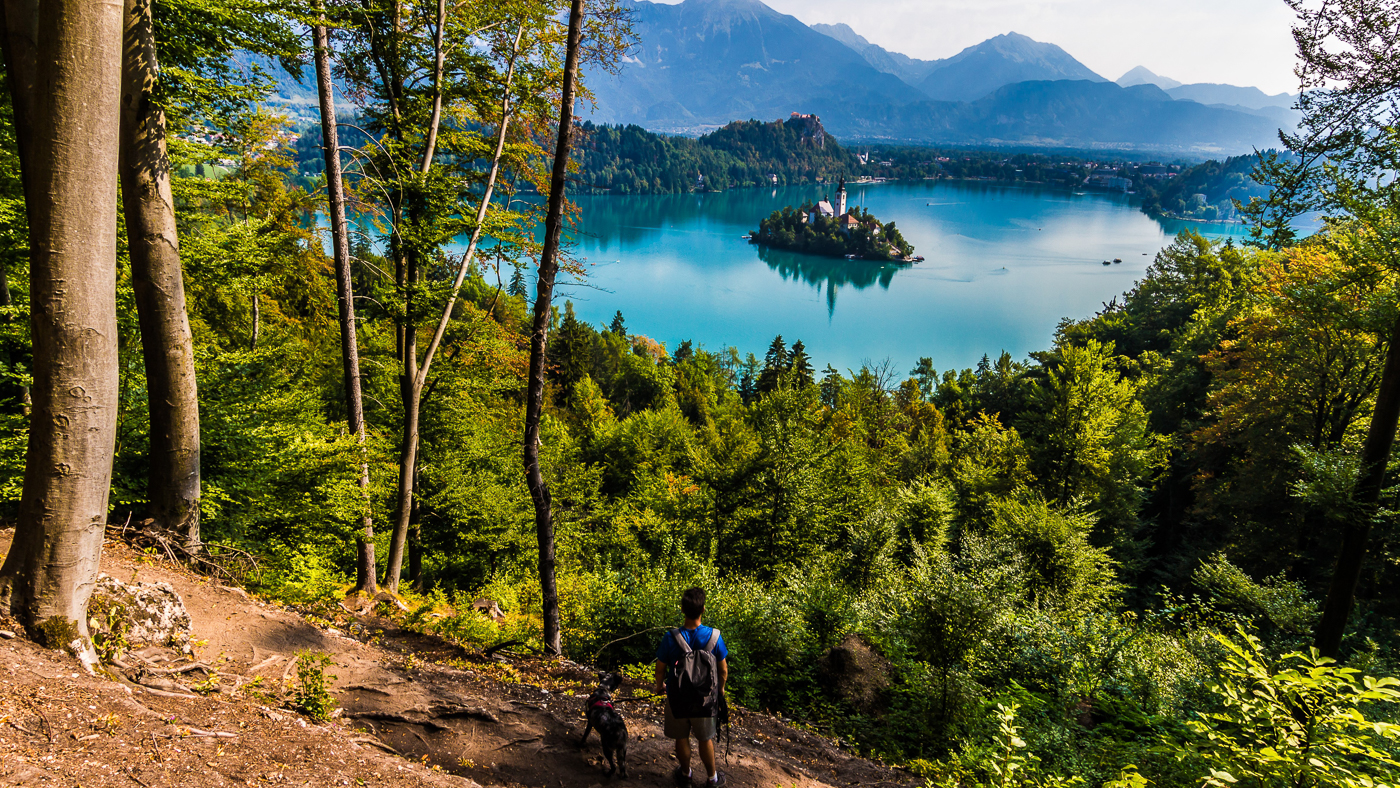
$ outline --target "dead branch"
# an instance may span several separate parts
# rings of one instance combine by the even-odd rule
[[[398,751],[389,745],[375,739],[368,737],[353,737],[348,740],[355,743],[365,744],[379,748],[388,752],[394,755],[401,755]]]
[[[536,741],[542,738],[541,736],[537,736],[533,737],[530,737],[512,740],[491,750],[493,751],[497,751],[510,746]]]

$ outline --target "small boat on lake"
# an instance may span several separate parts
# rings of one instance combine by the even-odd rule
[[[1113,263],[1118,264],[1123,262],[1121,258],[1114,258],[1112,261]]]
[[[1102,265],[1106,266],[1110,266],[1111,264],[1112,263],[1108,260],[1104,260],[1103,262],[1102,260]]]

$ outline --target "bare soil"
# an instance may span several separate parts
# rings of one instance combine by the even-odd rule
[[[628,683],[618,693],[631,736],[628,779],[607,779],[596,734],[581,748],[584,699],[596,684],[597,673],[573,662],[525,655],[489,656],[402,628],[389,618],[341,613],[332,620],[301,615],[108,540],[102,570],[123,581],[167,581],[179,592],[192,618],[193,656],[169,648],[137,651],[157,666],[134,665],[109,677],[87,677],[70,656],[41,648],[21,637],[0,640],[0,786],[176,786],[183,788],[236,785],[525,786],[532,788],[600,788],[603,784],[671,786],[672,743],[661,736],[661,707],[645,697],[650,689]],[[794,727],[768,715],[735,709],[731,751],[720,767],[733,786],[911,786],[919,782],[909,774],[852,755],[828,739]],[[331,655],[332,690],[340,707],[329,722],[319,724],[284,707],[279,689],[295,674],[295,657],[303,650]],[[209,667],[159,676],[196,660]],[[0,532],[0,553],[8,549],[11,532]],[[0,618],[0,629],[17,630]]]

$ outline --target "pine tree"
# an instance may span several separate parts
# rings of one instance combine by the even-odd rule
[[[512,276],[508,285],[508,294],[514,297],[524,298],[528,298],[528,291],[522,266],[515,264]]]
[[[684,340],[678,346],[674,354],[672,354],[672,360],[674,364],[680,364],[694,356],[693,345],[692,340]]]
[[[565,301],[565,313],[560,325],[547,349],[550,362],[555,366],[559,381],[567,391],[572,391],[576,383],[591,372],[594,330],[587,324],[578,320],[571,301]]]
[[[620,336],[626,336],[627,333],[622,312],[618,310],[613,317],[609,327],[609,331]]]
[[[794,384],[799,387],[804,387],[812,385],[814,381],[814,371],[804,345],[800,339],[793,344],[789,366],[791,378]]]
[[[825,367],[820,388],[821,401],[826,407],[834,409],[839,402],[843,379],[839,372],[829,364]]]
[[[790,367],[791,359],[782,336],[778,335],[771,344],[766,354],[762,371],[758,377],[757,388],[760,393],[768,393],[778,389],[784,376]]]

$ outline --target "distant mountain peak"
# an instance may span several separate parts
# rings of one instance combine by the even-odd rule
[[[1041,42],[1013,31],[996,36],[964,49],[955,55],[934,65],[919,87],[935,100],[960,101],[975,101],[1005,85],[1026,81],[1081,80],[1096,82],[1107,81],[1057,45]]]
[[[864,47],[873,45],[869,41],[855,31],[845,23],[828,24],[816,23],[808,26],[817,31],[853,47]]]
[[[1122,87],[1128,87],[1145,84],[1152,84],[1164,90],[1168,90],[1182,86],[1181,82],[1170,78],[1158,75],[1143,66],[1139,65],[1130,70],[1115,81]]]

